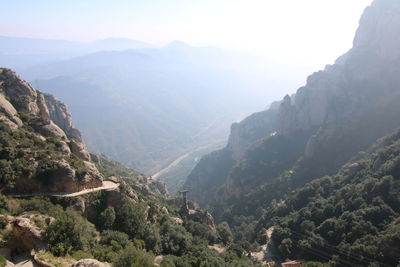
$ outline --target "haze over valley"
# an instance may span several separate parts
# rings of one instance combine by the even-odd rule
[[[4,3],[5,11],[0,18],[3,27],[0,31],[0,267],[27,266],[63,267],[265,267],[400,266],[400,2],[396,0],[278,0],[130,1],[39,1]]]
[[[104,154],[150,176],[155,175],[161,179],[165,179],[173,193],[182,184],[200,156],[225,145],[231,124],[260,109],[267,108],[274,99],[279,99],[288,88],[296,88],[303,78],[296,78],[300,74],[290,69],[284,69],[252,54],[211,47],[195,47],[179,41],[174,41],[165,46],[156,48],[141,42],[118,39],[109,39],[85,44],[74,42],[12,38],[4,38],[3,50],[6,55],[5,66],[16,68],[22,76],[43,92],[53,94],[66,103],[75,119],[74,124],[81,129],[89,149],[93,152]],[[32,62],[25,62],[27,57],[22,56],[29,52]],[[106,49],[112,49],[85,54],[85,52]],[[183,159],[187,160],[184,165],[179,163]],[[22,51],[13,55],[12,51]],[[37,61],[41,62],[37,65],[31,65]],[[50,58],[43,57],[47,52]]]

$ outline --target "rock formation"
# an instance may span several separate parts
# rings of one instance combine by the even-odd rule
[[[52,164],[52,173],[45,172],[47,176],[51,176],[48,184],[31,180],[40,162],[33,152],[31,157],[27,159],[32,170],[30,174],[18,177],[16,177],[15,186],[13,190],[19,192],[24,192],[59,191],[57,192],[76,191],[85,188],[100,186],[103,178],[91,161],[90,156],[78,130],[73,128],[71,116],[65,105],[50,95],[44,94],[36,90],[29,84],[12,71],[8,69],[0,68],[0,122],[7,126],[14,131],[27,131],[34,134],[35,137],[47,143],[56,142],[57,151],[61,153],[56,157],[49,156],[46,166]]]
[[[72,267],[111,267],[111,265],[107,263],[100,262],[96,260],[92,259],[82,259],[71,265],[69,266]]]
[[[277,106],[276,102],[269,110],[254,114],[237,124],[233,124],[228,145],[222,150],[211,153],[203,158],[189,176],[184,188],[190,190],[193,199],[204,205],[219,206],[220,200],[240,199],[279,177],[287,177],[296,187],[314,178],[332,173],[358,152],[368,148],[375,140],[400,126],[400,92],[399,88],[400,76],[400,2],[392,0],[376,0],[365,11],[360,21],[360,25],[355,36],[353,48],[337,60],[335,64],[309,76],[306,85],[298,89],[295,95],[285,97]]]
[[[39,214],[28,213],[17,217],[0,215],[0,218],[5,219],[7,223],[4,228],[9,232],[7,243],[7,248],[12,250],[17,249],[21,251],[29,251],[34,250],[38,248],[43,245],[41,239],[41,235],[45,228],[55,219],[48,216],[43,215]]]

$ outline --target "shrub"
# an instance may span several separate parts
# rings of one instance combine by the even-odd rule
[[[92,255],[84,251],[80,250],[77,251],[72,254],[72,257],[77,260],[92,258]]]
[[[139,250],[131,246],[129,246],[123,250],[119,253],[116,259],[113,263],[113,266],[135,267],[153,267],[154,265],[153,260],[154,262],[153,256],[150,254],[142,250]]]
[[[0,193],[0,212],[3,213],[4,213],[4,212],[9,210],[8,200],[6,196],[5,196]]]
[[[221,222],[217,227],[217,231],[221,240],[222,243],[226,245],[232,243],[233,241],[233,235],[229,226],[227,222]]]
[[[146,248],[148,250],[150,250],[157,255],[161,253],[161,238],[160,234],[159,229],[156,225],[147,225],[146,228],[145,233],[143,237],[143,241],[145,242]]]
[[[132,244],[132,243],[129,239],[128,235],[124,233],[116,231],[110,230],[106,230],[101,233],[101,237],[100,244],[107,245],[111,245],[111,241],[114,241],[124,248],[127,246]]]
[[[102,229],[112,229],[113,226],[116,218],[116,214],[114,208],[110,206],[111,207],[107,207],[100,215],[99,218],[99,222]]]
[[[182,255],[190,246],[192,241],[192,237],[190,233],[188,233],[184,227],[180,225],[174,224],[176,223],[169,221],[165,221],[161,226],[160,232],[161,234],[161,241],[163,252],[164,254]]]
[[[127,233],[131,237],[137,237],[141,238],[143,236],[146,224],[146,214],[144,205],[129,203],[124,203],[121,208],[117,210],[116,219],[117,217],[116,229],[123,232]]]
[[[53,203],[45,199],[37,198],[33,198],[35,199],[24,200],[20,200],[21,205],[18,211],[18,213],[22,213],[28,211],[36,211],[42,214],[46,214],[53,217],[58,217],[63,215],[64,211],[61,206],[53,204]]]
[[[69,210],[63,214],[59,217],[52,223],[49,226],[46,230],[43,237],[44,241],[48,243],[50,251],[56,256],[64,256],[67,254],[71,255],[74,251],[87,249],[91,245],[90,243],[93,239],[93,229],[91,225],[84,219],[73,211]]]
[[[6,265],[6,258],[0,255],[0,267],[5,267]]]

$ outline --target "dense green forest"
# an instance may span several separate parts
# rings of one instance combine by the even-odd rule
[[[332,260],[340,265],[349,266],[365,266],[369,264],[373,266],[394,266],[398,264],[400,249],[400,198],[399,194],[400,184],[400,129],[394,133],[384,138],[360,159],[346,164],[336,175],[320,178],[289,194],[287,198],[273,203],[265,212],[262,219],[258,223],[257,228],[275,226],[272,238],[283,258],[311,258],[323,261]]]

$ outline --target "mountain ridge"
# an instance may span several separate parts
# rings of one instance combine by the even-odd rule
[[[32,191],[43,192],[44,190],[61,192],[76,191],[86,188],[101,186],[103,178],[94,165],[78,130],[72,127],[72,121],[71,116],[67,110],[65,104],[55,99],[53,95],[43,94],[36,90],[9,69],[0,68],[0,120],[3,133],[1,146],[10,151],[2,156],[2,166],[9,171],[2,176],[2,190],[8,190],[22,193]],[[39,153],[29,148],[29,143],[33,141],[33,147],[47,147],[45,151]],[[18,171],[18,164],[26,165],[24,172]],[[20,146],[25,147],[25,151],[21,150]]]
[[[279,104],[278,110],[270,109],[270,113],[264,112],[265,116],[263,125],[252,124],[250,118],[232,126],[230,141],[235,139],[223,151],[228,152],[218,164],[218,159],[206,165],[201,160],[189,176],[184,188],[190,190],[193,199],[204,205],[220,211],[227,208],[252,192],[254,187],[266,186],[273,180],[280,176],[284,176],[293,181],[292,186],[297,187],[311,180],[333,172],[358,152],[366,148],[378,138],[392,131],[400,125],[400,121],[396,116],[400,111],[397,104],[400,96],[398,89],[399,79],[398,69],[400,58],[395,52],[389,57],[390,51],[382,50],[380,45],[393,36],[398,36],[400,24],[396,16],[381,16],[382,13],[399,14],[399,2],[388,0],[376,0],[363,14],[352,49],[338,59],[335,65],[328,65],[324,71],[317,72],[308,77],[306,85],[298,89],[295,95],[285,97]],[[242,133],[243,138],[239,138],[238,129],[250,129],[257,127],[265,132],[252,138],[251,133],[246,139],[246,131]],[[288,142],[295,142],[291,145],[298,148],[290,164],[279,165],[286,156],[293,152],[286,146]],[[221,181],[215,189],[210,190],[207,186],[207,180]],[[391,42],[391,48],[397,47],[392,42],[400,46],[400,41],[395,38]],[[381,29],[369,31],[367,27],[371,24]],[[282,160],[273,160],[281,154]],[[232,161],[228,166],[221,162]],[[220,150],[212,155],[223,154]],[[220,203],[226,203],[227,207],[223,208]],[[215,173],[222,172],[222,176]]]

